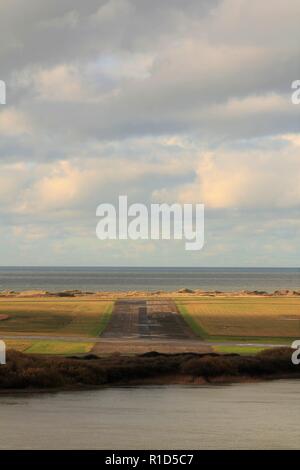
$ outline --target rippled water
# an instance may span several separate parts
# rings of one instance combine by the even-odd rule
[[[19,291],[37,289],[55,291],[73,289],[92,291],[104,290],[108,291],[149,290],[153,291],[160,290],[167,290],[172,291],[184,287],[195,289],[228,291],[241,290],[258,290],[273,291],[277,289],[300,289],[300,268],[162,268],[108,267],[68,267],[38,267],[34,268],[28,267],[14,267],[8,268],[0,267],[0,290],[6,289]]]
[[[0,397],[0,448],[37,449],[184,449],[300,449],[300,401],[299,397],[300,381],[287,380],[272,382],[211,386],[170,386],[127,388],[110,388],[94,391]]]

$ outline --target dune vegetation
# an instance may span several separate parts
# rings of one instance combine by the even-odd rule
[[[270,350],[263,351],[253,356],[241,356],[236,354],[222,355],[214,353],[204,354],[195,353],[163,354],[154,352],[133,356],[121,356],[117,354],[100,358],[89,354],[85,358],[30,355],[12,350],[7,351],[7,364],[0,366],[0,388],[2,392],[13,390],[34,390],[51,389],[60,390],[124,384],[163,383],[195,383],[243,381],[293,377],[300,378],[300,368],[292,364],[291,359],[292,350],[288,348],[278,348]]]

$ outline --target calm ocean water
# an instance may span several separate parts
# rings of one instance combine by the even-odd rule
[[[106,267],[0,267],[0,290],[17,290],[15,291],[38,289],[52,291],[75,289],[87,291],[124,291],[135,290],[139,291],[148,290],[152,291],[163,290],[171,291],[186,287],[194,289],[229,291],[240,290],[263,290],[271,292],[277,289],[289,289],[300,290],[300,268],[137,268],[122,267],[116,268]]]
[[[300,413],[299,388],[299,381],[295,380],[280,381],[249,384],[202,386],[179,386],[108,388],[92,391],[69,392],[53,394],[16,395],[2,396],[0,404],[0,449],[200,449],[299,449],[300,435],[299,417]]]

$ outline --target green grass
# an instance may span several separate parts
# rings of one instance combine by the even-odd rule
[[[277,337],[267,336],[269,337],[261,336],[227,336],[223,335],[218,336],[214,335],[212,336],[208,336],[208,340],[218,342],[226,342],[226,341],[230,342],[232,341],[242,343],[256,343],[258,347],[260,344],[264,344],[285,345],[290,346],[292,342],[297,338],[293,337]]]
[[[198,321],[189,313],[187,307],[181,303],[180,302],[176,302],[179,311],[183,317],[186,322],[190,327],[200,338],[204,339],[208,339],[210,337],[207,333],[202,327]]]
[[[193,298],[177,299],[176,303],[183,317],[195,333],[204,340],[213,341],[230,341],[263,343],[286,344],[290,344],[296,338],[300,336],[300,298],[239,298],[241,297],[217,298],[204,297],[197,299]]]
[[[59,355],[80,354],[84,354],[90,352],[94,345],[94,342],[83,342],[51,340],[34,340],[12,339],[5,339],[6,350],[12,349],[17,351],[35,354],[48,354]]]
[[[223,354],[228,354],[233,353],[243,355],[253,355],[266,349],[268,349],[266,347],[262,347],[244,346],[229,346],[231,345],[226,346],[222,345],[213,347],[214,352],[220,353]]]
[[[72,342],[56,341],[50,340],[52,341],[46,341],[42,340],[40,341],[34,341],[32,345],[27,349],[26,348],[26,353],[35,354],[63,355],[76,354],[82,354],[90,352],[94,345],[94,343],[88,342]]]
[[[97,326],[94,331],[94,336],[101,336],[101,335],[104,331],[105,330],[110,319],[113,311],[114,303],[113,304],[112,302],[107,305],[106,309],[101,317],[99,324]]]
[[[6,349],[13,349],[17,351],[24,352],[32,345],[32,341],[30,340],[18,340],[12,339],[14,340],[9,339],[5,339],[5,343]]]
[[[86,337],[97,336],[101,334],[106,326],[112,312],[113,302],[107,301],[99,301],[66,299],[62,300],[37,299],[23,300],[12,299],[10,300],[0,300],[0,315],[8,315],[8,319],[0,321],[0,334],[34,334],[69,335],[76,335]]]

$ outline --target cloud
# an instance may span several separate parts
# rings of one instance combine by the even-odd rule
[[[168,162],[159,160],[148,161],[144,158],[137,162],[129,158],[116,158],[112,160],[108,157],[90,158],[86,161],[78,157],[71,160],[59,161],[54,166],[49,163],[30,165],[23,171],[24,179],[21,191],[17,192],[14,196],[11,210],[20,215],[28,215],[37,219],[51,216],[55,218],[61,212],[65,218],[84,218],[88,215],[94,214],[97,206],[102,202],[117,201],[119,194],[129,194],[133,200],[148,201],[147,185],[149,185],[149,177],[153,177],[151,187],[155,186],[160,179],[165,182],[177,177],[181,178],[190,172],[192,167],[192,162],[181,161],[178,157],[170,158]]]
[[[64,65],[60,65],[50,69],[42,69],[37,72],[34,77],[34,84],[37,90],[38,98],[42,100],[59,101],[79,101],[84,99],[83,87],[77,71],[74,67]]]
[[[295,239],[299,231],[299,135],[300,107],[291,104],[291,82],[299,78],[300,30],[299,25],[300,4],[298,0],[274,0],[271,6],[258,0],[196,0],[164,2],[160,0],[66,0],[42,2],[35,0],[2,0],[0,4],[0,44],[1,78],[7,82],[8,105],[0,109],[0,240],[6,251],[0,257],[8,263],[34,263],[37,253],[43,253],[44,262],[91,263],[129,260],[135,248],[101,246],[94,240],[95,208],[100,202],[115,202],[119,194],[128,194],[132,202],[170,201],[205,202],[207,209],[207,251],[192,259],[182,254],[178,246],[153,245],[147,254],[141,247],[136,262],[219,264],[221,254],[229,265],[252,261],[265,264],[273,245],[278,264],[299,263]],[[277,253],[288,241],[291,246],[291,255]],[[254,242],[251,238],[251,230],[259,239]]]
[[[176,198],[183,203],[203,203],[209,208],[215,209],[236,208],[256,208],[260,210],[267,208],[280,208],[287,209],[300,207],[300,163],[299,156],[300,148],[298,135],[283,136],[278,139],[269,139],[269,145],[274,149],[232,149],[220,148],[214,152],[207,152],[198,157],[198,163],[195,169],[195,178],[193,182],[176,188],[171,192],[167,190],[154,191],[153,198],[159,200]],[[277,140],[292,142],[276,149]]]
[[[28,134],[31,132],[31,126],[28,117],[24,113],[17,110],[13,108],[4,108],[0,113],[0,134],[3,136],[14,137],[19,135]]]

